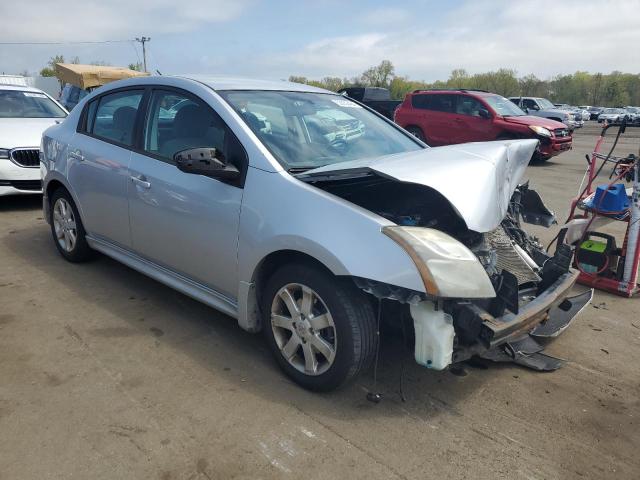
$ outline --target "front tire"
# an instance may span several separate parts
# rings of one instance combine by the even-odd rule
[[[86,240],[85,231],[76,206],[70,194],[64,188],[58,188],[51,197],[50,222],[51,230],[54,242],[61,255],[67,260],[74,263],[86,261],[92,257],[94,252],[89,246]]]
[[[374,356],[377,340],[375,314],[370,300],[348,279],[337,277],[315,266],[299,264],[284,265],[273,274],[266,284],[262,296],[263,332],[277,362],[287,375],[304,388],[316,391],[330,391],[338,388],[354,378],[364,369],[369,366]]]

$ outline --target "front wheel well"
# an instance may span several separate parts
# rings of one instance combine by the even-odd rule
[[[269,254],[262,260],[256,269],[253,278],[258,305],[261,304],[263,290],[267,281],[275,272],[279,267],[289,264],[300,264],[313,266],[332,274],[334,273],[321,262],[312,256],[302,252],[293,250],[280,250]]]
[[[52,180],[48,182],[46,189],[46,195],[50,202],[50,200],[53,194],[57,189],[61,188],[68,191],[62,182],[61,182],[57,180]]]

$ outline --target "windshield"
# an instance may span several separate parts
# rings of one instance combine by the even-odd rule
[[[527,114],[512,102],[504,97],[497,95],[489,95],[482,98],[489,106],[493,108],[496,113],[503,116],[523,116]]]
[[[540,107],[544,109],[554,109],[556,108],[555,105],[548,100],[543,98],[538,98],[537,101]]]
[[[608,108],[604,109],[603,113],[608,114],[617,114],[624,113],[624,110],[619,108]]]
[[[64,118],[67,114],[47,96],[43,93],[18,90],[0,90],[0,118]]]
[[[308,169],[346,161],[418,150],[424,148],[409,136],[348,98],[332,94],[276,91],[218,91],[220,95],[231,105],[260,140],[286,169]]]

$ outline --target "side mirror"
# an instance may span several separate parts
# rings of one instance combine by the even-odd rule
[[[490,118],[490,114],[489,111],[483,108],[481,108],[478,112],[478,113],[481,118],[488,119]]]
[[[228,164],[220,151],[215,148],[203,147],[205,148],[195,148],[183,150],[176,153],[173,158],[178,169],[186,173],[197,174],[217,179],[235,179],[240,176],[240,172],[235,166]]]

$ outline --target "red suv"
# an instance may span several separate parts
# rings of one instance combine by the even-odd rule
[[[499,95],[483,91],[461,90],[418,90],[408,94],[395,112],[394,121],[420,139],[433,146],[437,146],[470,142],[523,138],[537,138],[540,142],[534,159],[544,160],[572,148],[572,136],[567,126],[559,122],[536,116],[529,116],[512,102]]]

